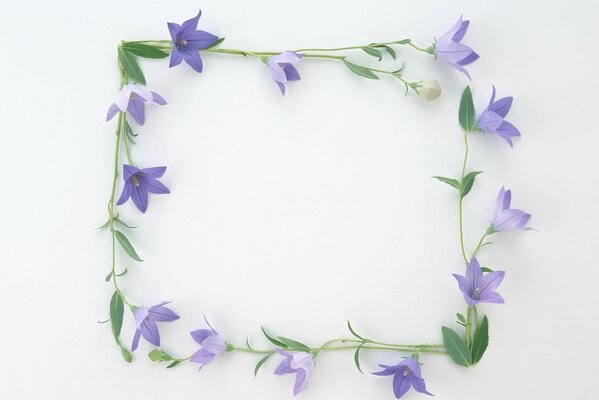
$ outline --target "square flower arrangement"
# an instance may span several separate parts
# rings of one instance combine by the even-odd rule
[[[398,40],[335,48],[307,48],[279,51],[251,51],[221,47],[224,38],[198,29],[201,10],[196,16],[181,23],[167,23],[170,40],[122,41],[118,48],[118,62],[120,73],[120,90],[115,102],[108,107],[107,122],[117,117],[113,178],[108,205],[108,219],[102,227],[111,235],[111,269],[105,280],[115,287],[109,306],[110,319],[102,322],[110,323],[112,333],[125,361],[130,363],[142,337],[155,348],[147,354],[153,362],[166,362],[169,369],[183,363],[196,363],[200,370],[209,364],[217,364],[219,357],[237,352],[256,356],[255,376],[269,359],[276,358],[278,363],[273,374],[294,376],[293,394],[297,395],[308,388],[311,374],[315,373],[315,359],[328,351],[353,351],[353,361],[358,371],[364,373],[360,361],[362,352],[376,350],[397,353],[397,363],[390,365],[382,364],[372,375],[391,378],[392,394],[399,399],[411,390],[430,396],[422,372],[423,359],[429,356],[446,356],[461,367],[469,367],[479,363],[489,343],[489,319],[478,312],[482,303],[501,304],[505,301],[497,290],[505,276],[505,272],[481,266],[477,257],[491,236],[505,232],[531,230],[528,224],[531,214],[511,207],[511,191],[502,187],[499,191],[488,227],[482,234],[475,248],[468,252],[464,243],[464,199],[473,188],[476,179],[483,171],[468,171],[469,136],[487,133],[499,135],[513,148],[513,139],[521,135],[518,129],[506,119],[512,105],[512,97],[497,98],[494,86],[489,102],[477,118],[470,88],[466,87],[462,94],[458,110],[458,121],[463,133],[464,152],[460,176],[453,178],[442,176],[432,177],[453,188],[458,205],[460,246],[459,253],[465,269],[464,275],[453,273],[459,291],[465,299],[465,314],[456,313],[456,323],[459,328],[441,327],[442,344],[422,341],[406,344],[382,342],[359,334],[348,320],[348,335],[331,339],[317,346],[311,346],[285,336],[274,335],[265,328],[260,328],[269,346],[255,348],[247,341],[242,345],[233,344],[206,320],[204,326],[189,333],[198,346],[194,353],[186,356],[169,354],[161,348],[160,324],[178,320],[179,316],[166,300],[150,306],[138,306],[124,292],[118,284],[128,270],[116,271],[117,258],[126,257],[135,262],[143,261],[125,233],[132,228],[118,212],[118,206],[130,201],[144,214],[148,208],[151,195],[171,193],[161,180],[167,169],[163,166],[139,166],[132,161],[131,150],[135,142],[134,126],[145,124],[145,107],[164,106],[168,103],[161,95],[148,89],[145,77],[139,63],[140,58],[169,59],[169,68],[184,63],[198,73],[204,72],[202,53],[244,57],[261,61],[281,94],[285,95],[290,84],[301,80],[300,71],[302,63],[319,60],[343,63],[350,72],[362,78],[378,80],[382,77],[400,80],[407,94],[411,92],[431,102],[441,95],[441,85],[435,80],[412,81],[404,76],[404,65],[390,70],[375,68],[349,60],[361,53],[380,61],[385,57],[397,60],[396,47],[403,46],[450,65],[471,79],[465,66],[477,60],[480,55],[462,42],[470,22],[461,18],[444,34],[427,47],[420,47],[407,38]],[[131,345],[123,343],[120,336],[126,308],[134,320],[136,328]]]

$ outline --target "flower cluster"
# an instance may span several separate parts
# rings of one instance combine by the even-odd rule
[[[141,126],[146,122],[145,105],[167,105],[163,97],[145,87],[145,79],[135,57],[156,58],[169,58],[169,68],[184,62],[200,74],[205,68],[199,51],[259,58],[282,94],[286,94],[289,82],[301,80],[297,65],[310,58],[340,61],[353,73],[367,79],[377,79],[384,75],[399,79],[407,90],[412,89],[426,100],[435,100],[443,92],[437,80],[410,82],[403,77],[403,69],[387,70],[359,65],[348,60],[348,55],[336,55],[339,51],[361,50],[380,61],[386,53],[395,60],[397,55],[393,46],[406,45],[446,62],[471,79],[465,67],[480,57],[473,49],[461,43],[470,24],[461,18],[429,48],[419,48],[409,39],[333,49],[304,49],[279,52],[251,52],[240,50],[216,48],[224,39],[197,28],[201,12],[182,23],[167,23],[170,40],[123,42],[119,48],[119,60],[121,72],[121,88],[116,100],[108,108],[106,120],[112,120],[118,113],[118,123],[112,189],[107,226],[112,234],[112,270],[105,280],[114,282],[114,293],[110,303],[110,318],[113,334],[125,360],[131,361],[132,355],[119,338],[126,304],[135,319],[135,330],[130,348],[132,352],[138,348],[142,337],[152,346],[159,347],[161,343],[158,323],[175,321],[180,317],[163,302],[149,307],[138,307],[127,300],[116,280],[126,272],[116,273],[115,243],[119,244],[127,255],[135,261],[142,261],[130,241],[120,229],[130,228],[114,209],[130,200],[144,214],[148,208],[150,194],[169,194],[169,189],[160,181],[168,168],[161,166],[140,168],[132,162],[130,147],[136,137],[128,117]],[[200,370],[228,352],[240,351],[262,356],[256,366],[255,373],[272,357],[279,357],[279,364],[274,370],[274,375],[294,375],[293,395],[297,395],[307,389],[317,356],[323,351],[352,349],[354,353],[354,362],[361,373],[360,352],[374,350],[388,351],[405,354],[395,365],[379,364],[381,370],[371,373],[377,376],[392,377],[392,392],[398,400],[410,390],[429,395],[421,371],[420,356],[429,353],[448,355],[457,365],[470,366],[479,362],[488,344],[488,316],[479,321],[478,307],[484,303],[504,304],[504,298],[496,291],[505,277],[505,271],[494,271],[488,267],[481,267],[477,256],[489,236],[509,231],[533,229],[527,226],[531,214],[511,207],[511,191],[501,187],[489,225],[471,255],[467,254],[463,232],[463,199],[472,190],[476,176],[482,171],[466,172],[468,157],[468,134],[480,132],[497,134],[513,147],[513,138],[520,136],[519,130],[505,119],[512,106],[513,97],[506,97],[496,100],[496,89],[493,85],[490,102],[476,118],[470,87],[465,89],[460,103],[459,122],[464,130],[466,150],[460,179],[434,177],[459,190],[459,226],[461,250],[466,268],[464,275],[453,273],[467,306],[466,317],[459,313],[457,323],[465,328],[463,335],[446,326],[442,327],[443,344],[392,344],[365,338],[357,334],[348,321],[348,328],[353,337],[330,340],[317,347],[310,347],[296,340],[269,335],[263,328],[264,336],[274,347],[260,350],[253,348],[246,339],[246,347],[237,347],[230,343],[205,320],[207,326],[189,333],[199,347],[189,357],[177,358],[160,349],[151,350],[150,357],[153,361],[170,361],[169,368],[186,361],[200,365]],[[122,163],[120,152],[123,143],[128,161]],[[122,179],[122,188],[118,196],[117,191],[119,172]]]

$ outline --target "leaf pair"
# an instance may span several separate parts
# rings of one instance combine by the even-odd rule
[[[261,327],[262,331],[265,336],[269,341],[275,345],[284,349],[292,350],[293,351],[308,352],[312,351],[310,347],[298,341],[293,340],[288,338],[279,336],[280,337],[272,336],[266,331],[264,327]]]
[[[439,176],[433,176],[433,178],[437,179],[455,188],[459,191],[461,198],[464,198],[471,190],[473,186],[476,176],[482,173],[484,171],[473,171],[464,176],[461,182],[455,179]]]
[[[383,56],[381,50],[378,49],[384,49],[393,59],[394,61],[396,58],[396,54],[395,50],[391,47],[387,45],[373,43],[367,47],[363,47],[362,50],[368,54],[376,58],[380,61],[381,61]]]
[[[453,330],[445,326],[442,327],[443,338],[446,349],[451,359],[457,364],[461,366],[468,367],[474,365],[480,361],[488,345],[489,336],[488,335],[488,318],[485,316],[475,333],[471,348],[469,348],[465,341]]]
[[[145,85],[146,83],[145,77],[135,57],[136,56],[146,58],[159,59],[168,57],[169,54],[153,46],[140,43],[131,42],[127,42],[118,47],[118,57],[120,65],[130,78],[134,81]]]

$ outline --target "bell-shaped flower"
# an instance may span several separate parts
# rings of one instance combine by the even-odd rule
[[[160,336],[156,322],[169,322],[179,319],[178,315],[164,305],[171,302],[161,302],[160,304],[149,307],[141,307],[135,308],[134,313],[137,328],[133,340],[131,350],[135,351],[139,344],[140,339],[142,336],[150,343],[155,346],[160,346]]]
[[[534,229],[526,226],[526,225],[532,215],[521,210],[510,208],[511,198],[511,190],[506,190],[502,187],[497,197],[495,211],[491,220],[491,226],[492,232],[504,232],[514,230],[532,230]]]
[[[493,86],[492,95],[490,99],[488,107],[482,112],[477,121],[477,128],[486,133],[494,133],[499,134],[512,148],[513,146],[512,138],[520,136],[520,133],[516,127],[510,123],[504,120],[512,105],[513,97],[505,97],[495,101],[496,91],[495,86]]]
[[[128,84],[123,86],[119,95],[115,103],[110,106],[107,113],[107,121],[111,120],[119,111],[124,112],[128,112],[135,120],[138,124],[143,125],[145,121],[145,103],[161,105],[167,104],[164,98],[155,92],[146,90],[144,87],[136,84]]]
[[[421,375],[420,366],[417,360],[411,357],[405,359],[399,363],[391,366],[380,364],[378,365],[384,369],[373,373],[374,375],[383,376],[393,376],[393,390],[394,394],[397,399],[401,398],[410,388],[414,388],[417,392],[429,395],[433,395],[426,390],[426,386],[424,380]]]
[[[227,345],[225,339],[221,336],[210,325],[206,319],[206,322],[210,329],[200,329],[192,331],[191,336],[196,342],[202,346],[202,348],[192,355],[190,361],[196,363],[200,363],[200,370],[206,365],[210,363],[215,357],[221,355],[226,351]]]
[[[198,22],[201,16],[201,9],[197,16],[186,21],[181,25],[171,22],[167,23],[172,40],[173,46],[171,53],[169,67],[179,65],[183,60],[197,72],[201,73],[203,69],[203,63],[199,54],[199,50],[210,47],[219,37],[201,30],[197,30]]]
[[[302,55],[291,51],[286,51],[281,54],[269,57],[266,62],[269,70],[273,79],[279,88],[282,94],[285,95],[286,89],[286,85],[288,81],[296,81],[301,79],[298,70],[291,64],[298,63],[301,59]]]
[[[123,178],[125,182],[122,193],[116,205],[122,205],[130,198],[142,213],[146,212],[148,204],[148,193],[161,194],[165,194],[170,193],[169,189],[157,179],[165,173],[166,167],[155,167],[140,169],[129,165],[123,164]]]
[[[479,55],[471,48],[461,43],[460,42],[464,36],[469,26],[469,21],[463,21],[461,16],[460,19],[454,24],[450,30],[439,38],[435,43],[434,52],[438,58],[451,65],[463,73],[470,79],[472,78],[464,66],[473,62],[479,58]]]
[[[496,271],[490,272],[484,275],[477,259],[473,257],[467,267],[465,276],[453,274],[458,283],[460,291],[462,292],[466,301],[469,306],[473,306],[479,303],[504,303],[504,300],[500,294],[495,291],[498,287],[504,278],[505,271]]]
[[[277,375],[290,374],[296,374],[296,378],[293,391],[295,396],[308,387],[309,377],[314,367],[314,361],[312,355],[306,352],[288,352],[278,348],[276,351],[285,358],[279,365],[273,373]]]

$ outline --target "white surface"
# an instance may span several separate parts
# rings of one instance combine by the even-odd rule
[[[501,290],[508,304],[481,308],[490,315],[492,342],[482,363],[474,369],[460,369],[443,357],[425,357],[423,371],[429,389],[439,399],[598,399],[596,372],[598,349],[596,226],[598,222],[597,135],[597,2],[526,1],[483,2],[465,1],[226,1],[2,1],[0,12],[4,56],[0,76],[0,165],[5,193],[0,207],[3,311],[1,330],[0,399],[130,399],[134,398],[229,399],[291,398],[292,377],[273,377],[273,360],[254,378],[251,371],[258,358],[241,354],[228,355],[198,373],[190,364],[168,371],[146,359],[147,345],[140,346],[133,365],[124,364],[106,325],[95,323],[106,318],[111,287],[102,281],[109,268],[109,235],[91,229],[103,222],[111,175],[114,123],[103,122],[118,83],[114,52],[119,39],[169,38],[165,21],[183,21],[203,7],[202,28],[227,38],[226,47],[253,49],[285,49],[303,46],[339,46],[411,37],[423,46],[444,32],[461,13],[473,21],[464,41],[478,51],[482,58],[469,67],[477,107],[485,105],[494,82],[500,95],[516,96],[509,118],[524,134],[512,150],[495,136],[473,138],[470,168],[485,170],[466,202],[466,236],[470,249],[489,218],[499,186],[513,188],[515,206],[531,211],[539,233],[506,234],[481,253],[481,261],[509,271]],[[169,165],[164,180],[173,194],[152,197],[146,216],[127,205],[122,214],[141,228],[130,237],[147,261],[139,265],[126,261],[130,272],[122,282],[128,295],[140,305],[169,299],[183,319],[161,326],[164,348],[184,356],[197,349],[187,332],[202,325],[203,313],[233,342],[241,344],[248,332],[256,345],[263,345],[259,325],[315,345],[331,337],[344,336],[347,318],[364,334],[395,342],[440,341],[440,326],[465,307],[450,273],[461,270],[457,236],[456,200],[449,188],[429,178],[432,174],[457,175],[463,149],[456,115],[460,90],[468,83],[459,72],[403,48],[408,78],[438,78],[445,92],[439,101],[428,104],[413,96],[404,97],[397,82],[361,80],[334,62],[305,60],[300,67],[303,81],[291,84],[284,100],[258,60],[205,55],[205,73],[199,76],[185,66],[169,70],[166,62],[142,62],[150,85],[170,102],[165,108],[150,107],[133,156],[140,165]],[[357,374],[350,353],[322,354],[305,399],[392,399],[391,380]],[[365,356],[365,370],[374,370],[378,361],[398,361],[390,354]],[[130,320],[122,330],[128,343],[133,328]],[[373,61],[357,52],[357,61]]]

